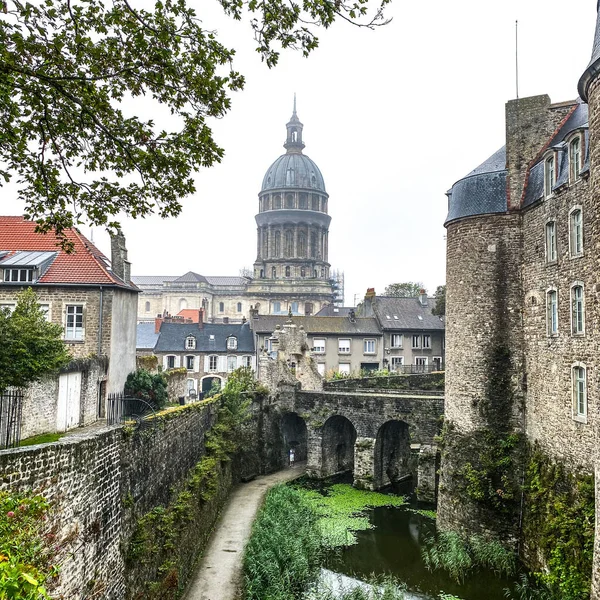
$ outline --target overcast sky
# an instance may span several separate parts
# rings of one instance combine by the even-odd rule
[[[304,124],[305,153],[321,167],[329,197],[331,266],[345,272],[347,305],[371,286],[380,294],[388,283],[421,280],[432,293],[445,279],[445,231],[443,227],[447,206],[445,191],[504,144],[504,103],[515,96],[515,19],[519,20],[520,97],[547,93],[554,103],[577,97],[577,81],[589,62],[594,34],[596,0],[506,0],[494,3],[476,0],[414,2],[394,0],[387,11],[393,22],[372,32],[341,23],[320,34],[320,46],[307,60],[291,50],[282,56],[279,65],[271,71],[259,61],[248,22],[236,23],[223,17],[215,1],[204,0],[198,9],[207,26],[217,28],[222,41],[238,50],[235,67],[247,77],[246,89],[233,95],[233,108],[225,118],[214,123],[215,137],[227,153],[221,164],[198,173],[196,195],[185,200],[182,216],[172,220],[149,219],[122,223],[134,275],[177,275],[192,270],[205,275],[235,275],[255,260],[257,196],[266,170],[281,153],[295,91],[298,99],[298,116]],[[23,210],[4,189],[3,214],[18,214]],[[108,236],[97,228],[93,233],[95,242],[109,254]]]

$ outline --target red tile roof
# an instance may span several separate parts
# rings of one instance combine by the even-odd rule
[[[105,255],[76,229],[69,229],[65,231],[67,239],[73,243],[74,251],[69,255],[58,247],[58,240],[53,233],[43,234],[35,232],[36,223],[19,217],[11,216],[0,216],[0,251],[9,251],[11,254],[18,251],[54,251],[58,253],[51,265],[37,282],[39,284],[76,284],[115,285],[132,289],[138,289],[132,284],[126,284],[110,270],[110,262]]]
[[[183,309],[179,311],[178,316],[184,317],[186,319],[190,319],[194,323],[200,323],[200,315],[203,309]]]

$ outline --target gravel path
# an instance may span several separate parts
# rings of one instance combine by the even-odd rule
[[[304,466],[299,465],[276,473],[260,477],[250,482],[241,484],[233,491],[212,535],[205,553],[189,586],[182,600],[234,600],[237,596],[241,582],[243,553],[250,534],[252,524],[267,490],[275,484],[291,480],[302,475],[304,471]]]

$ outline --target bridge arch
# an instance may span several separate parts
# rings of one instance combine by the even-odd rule
[[[282,415],[280,425],[280,429],[283,441],[284,464],[287,464],[289,450],[293,448],[295,452],[295,462],[307,461],[308,443],[307,428],[305,420],[294,412],[287,412]]]
[[[410,462],[411,454],[411,447],[409,426],[406,422],[398,420],[389,420],[382,424],[377,432],[374,451],[374,466],[373,481],[375,489],[379,489],[391,483],[395,483],[412,475]]]
[[[348,471],[354,472],[354,448],[357,436],[357,432],[355,427],[349,419],[340,415],[334,415],[327,419],[321,430],[321,477],[327,477],[336,473]]]

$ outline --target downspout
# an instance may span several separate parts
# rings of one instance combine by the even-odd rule
[[[97,352],[99,359],[102,354],[102,344],[103,322],[103,288],[104,287],[100,286],[99,310],[99,316],[98,339],[98,352]]]

